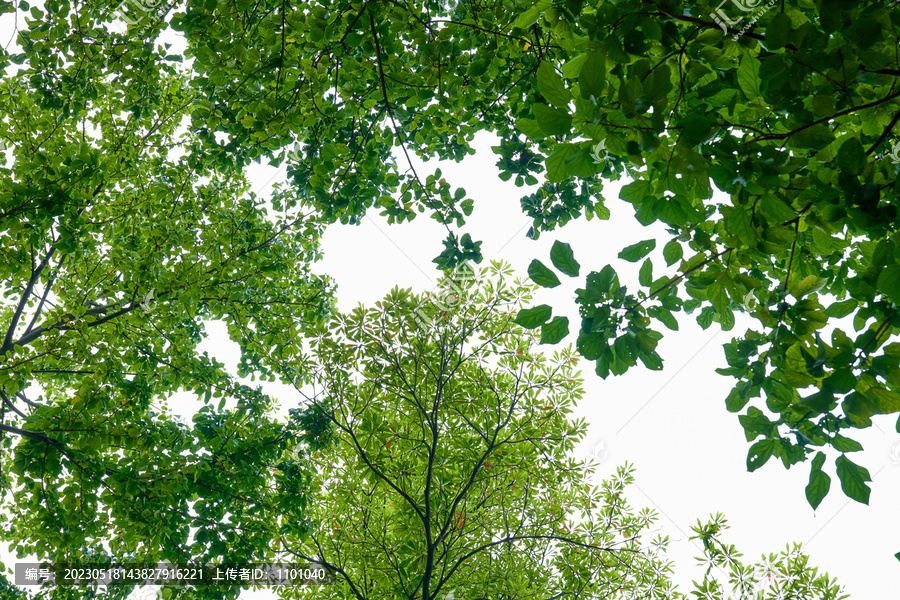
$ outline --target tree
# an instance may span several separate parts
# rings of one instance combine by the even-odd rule
[[[16,13],[18,48],[2,51],[0,138],[10,157],[0,170],[4,303],[1,309],[2,468],[24,523],[2,533],[23,550],[74,556],[112,536],[116,548],[149,558],[266,555],[276,514],[255,511],[284,501],[298,520],[302,511],[303,468],[284,467],[272,492],[265,469],[280,463],[286,441],[302,431],[271,418],[272,399],[242,384],[196,350],[203,319],[225,319],[243,351],[241,374],[302,378],[301,332],[330,311],[330,288],[308,272],[321,223],[356,220],[376,203],[395,222],[428,211],[448,228],[439,267],[480,258],[479,242],[458,231],[473,202],[440,174],[418,174],[408,157],[459,159],[479,130],[498,134],[501,176],[532,185],[545,170],[546,181],[522,202],[540,234],[585,212],[604,217],[600,178],[629,170],[642,179],[626,187],[641,220],[661,218],[695,253],[677,275],[644,292],[663,306],[638,304],[620,285],[606,291],[589,276],[584,303],[590,334],[603,332],[625,350],[606,361],[618,373],[639,353],[653,365],[653,332],[617,331],[617,313],[641,328],[681,307],[727,324],[733,300],[753,286],[761,319],[778,337],[750,335],[731,351],[736,363],[762,349],[744,384],[728,406],[765,391],[779,419],[743,414],[751,434],[766,436],[750,466],[759,465],[769,450],[790,464],[820,442],[850,451],[856,446],[835,431],[895,409],[894,318],[893,166],[872,161],[894,141],[893,16],[880,4],[786,3],[733,43],[715,25],[665,4],[626,2],[589,7],[577,2],[419,3],[346,1],[337,4],[262,2],[189,3],[179,7],[50,0],[42,7],[0,0],[0,9]],[[813,332],[823,318],[812,297],[823,277],[825,291],[852,299],[829,309],[827,317],[854,310],[862,328],[878,322],[856,340],[820,342]],[[241,399],[240,408],[206,407],[190,429],[166,415],[164,398],[178,390]],[[257,160],[288,161],[291,180],[267,204],[249,193],[241,168]],[[845,491],[857,499],[867,495],[866,472],[842,455],[837,466]],[[170,52],[161,35],[170,26],[184,36],[187,53]],[[820,498],[828,480],[816,454],[810,500]],[[188,549],[186,527],[200,516],[206,526]],[[822,386],[821,395],[799,401],[802,382]],[[733,199],[714,207],[710,179]],[[551,338],[565,335],[563,320],[544,321]],[[676,299],[680,281],[689,281],[696,299]],[[676,263],[681,242],[673,242],[665,258]],[[802,445],[791,444],[781,433],[792,427]],[[842,241],[823,236],[829,227],[840,228]],[[135,485],[148,504],[135,511]],[[398,166],[390,153],[395,147],[409,164]],[[846,417],[830,414],[839,397]],[[106,490],[95,501],[86,493],[99,486]]]
[[[191,83],[211,100],[192,114],[209,147],[243,157],[269,156],[282,161],[295,139],[302,143],[288,170],[299,196],[318,207],[325,218],[352,222],[377,203],[390,220],[401,222],[427,210],[448,227],[446,249],[435,261],[444,268],[481,256],[478,242],[449,228],[462,225],[473,204],[462,188],[453,191],[439,171],[422,177],[408,157],[460,159],[478,130],[497,134],[500,177],[540,187],[522,198],[522,209],[533,218],[532,238],[582,216],[608,218],[601,195],[603,179],[632,178],[621,194],[642,224],[664,223],[672,236],[662,243],[666,274],[643,261],[638,293],[620,284],[611,266],[589,273],[579,302],[584,318],[577,347],[602,375],[622,373],[640,360],[651,369],[661,368],[650,323],[678,328],[673,312],[696,313],[700,325],[733,328],[735,309],[751,313],[761,324],[726,345],[730,367],[722,372],[738,380],[725,408],[738,413],[750,442],[748,469],[757,469],[774,455],[788,466],[813,458],[807,497],[815,508],[831,486],[822,464],[827,446],[838,452],[835,466],[844,494],[867,503],[869,473],[845,455],[862,447],[845,432],[870,426],[875,415],[900,413],[900,346],[889,343],[899,324],[900,266],[896,228],[900,106],[897,19],[888,2],[787,2],[679,3],[666,1],[599,3],[509,0],[485,6],[462,3],[347,2],[332,10],[313,4],[300,11],[272,1],[250,8],[231,2],[213,10],[191,5],[172,22],[187,35],[198,75]],[[656,247],[656,239],[628,244],[619,257],[638,262]],[[409,164],[403,173],[388,154],[396,145]],[[853,316],[852,330],[831,320]],[[214,142],[213,133],[227,134],[227,143]]]
[[[826,446],[838,451],[834,466],[846,496],[868,503],[870,473],[845,455],[863,448],[845,432],[871,426],[875,416],[900,413],[900,344],[888,343],[900,326],[897,188],[900,103],[896,13],[881,1],[855,4],[783,2],[778,5],[734,2],[739,11],[700,3],[684,10],[666,2],[625,2],[572,11],[537,2],[526,20],[561,32],[556,63],[544,62],[538,70],[532,116],[516,120],[530,150],[543,157],[548,184],[538,196],[556,201],[555,184],[628,174],[634,179],[620,191],[643,225],[661,221],[671,235],[661,251],[669,270],[660,274],[647,256],[657,246],[655,238],[630,244],[617,257],[641,264],[638,292],[621,282],[611,264],[587,275],[577,299],[582,318],[576,339],[580,354],[595,362],[598,375],[620,374],[640,361],[650,369],[662,368],[651,323],[678,329],[673,312],[697,313],[698,324],[733,329],[735,310],[747,311],[760,323],[724,346],[729,367],[718,371],[739,380],[725,402],[728,411],[738,412],[750,446],[746,465],[752,472],[776,455],[786,467],[813,458],[806,496],[815,509],[829,490],[830,478],[823,470]],[[550,255],[555,266],[566,275],[578,275],[578,263],[564,244]],[[546,210],[535,216],[535,232],[550,230],[582,208],[569,202],[564,217],[546,219]],[[537,283],[553,287],[559,279],[539,260],[528,270]]]
[[[653,535],[654,514],[648,508],[636,513],[626,504],[625,489],[634,478],[627,464],[598,488],[589,484],[592,467],[568,456],[587,426],[566,416],[583,393],[575,367],[578,361],[571,346],[546,357],[539,349],[538,336],[515,325],[513,316],[535,288],[522,281],[508,282],[512,270],[495,263],[476,285],[461,287],[449,280],[439,303],[395,288],[381,303],[340,316],[319,332],[312,346],[319,368],[312,387],[297,386],[308,398],[310,409],[332,423],[334,443],[307,453],[319,474],[308,510],[313,524],[303,535],[287,532],[280,544],[296,558],[321,564],[335,574],[336,584],[308,591],[315,598],[460,598],[681,598],[669,581],[670,563],[663,557],[669,538]],[[709,567],[699,590],[721,599],[733,589],[714,583],[730,571],[746,593],[768,576],[768,593],[795,591],[802,598],[838,598],[840,587],[809,569],[797,549],[769,559],[767,572],[739,562],[737,550],[718,539],[725,521],[719,516],[695,530],[704,541]]]
[[[48,3],[49,19],[35,7],[19,37],[21,53],[0,55],[2,68],[21,68],[0,82],[0,139],[7,150],[0,174],[0,404],[0,492],[3,496],[0,537],[17,552],[56,562],[163,561],[257,560],[271,553],[272,524],[280,513],[298,515],[303,502],[302,465],[274,480],[268,468],[281,461],[284,439],[301,434],[273,416],[274,399],[246,385],[198,347],[206,321],[223,320],[242,349],[241,376],[252,373],[266,378],[270,354],[282,359],[299,353],[302,329],[327,317],[333,299],[327,279],[311,274],[308,265],[317,256],[320,225],[299,210],[267,215],[240,170],[226,169],[190,149],[200,143],[195,135],[178,129],[186,110],[197,99],[162,48],[129,36],[109,45],[100,25],[85,18],[82,29],[63,27],[64,5]],[[189,425],[174,419],[167,401],[175,392],[188,392],[204,404]]]

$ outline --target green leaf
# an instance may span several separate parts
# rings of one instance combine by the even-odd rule
[[[671,266],[681,260],[683,256],[683,249],[680,243],[676,240],[671,240],[663,247],[663,256],[668,267]]]
[[[653,203],[653,216],[657,219],[673,227],[680,228],[687,224],[688,216],[678,197],[669,198]]]
[[[749,472],[753,472],[761,467],[767,462],[774,452],[776,441],[771,439],[763,439],[753,444],[748,452],[747,461],[747,467]]]
[[[871,490],[866,483],[872,481],[868,470],[852,462],[843,455],[836,459],[837,474],[841,482],[841,487],[845,494],[850,498],[864,504],[868,504]]]
[[[821,124],[806,128],[792,135],[788,139],[788,146],[794,148],[820,150],[829,144],[835,139],[831,129]]]
[[[709,328],[712,323],[714,317],[716,313],[715,309],[709,306],[704,306],[700,313],[697,315],[696,320],[697,322],[704,330]]]
[[[569,331],[568,321],[568,317],[557,316],[551,321],[541,326],[541,335],[540,344],[556,344],[568,335]]]
[[[756,245],[757,241],[757,234],[752,224],[751,216],[743,207],[735,206],[726,212],[725,217],[725,225],[728,231],[739,238],[745,245],[752,247]]]
[[[821,470],[821,464],[818,468],[814,463],[810,471],[810,475],[808,484],[805,489],[806,498],[813,509],[817,509],[821,502],[830,490],[831,478]],[[824,460],[824,456],[821,452],[817,454]]]
[[[604,91],[606,84],[606,67],[604,55],[597,51],[589,51],[580,72],[579,79],[580,92],[583,98],[589,99],[592,95],[595,99],[600,99]]]
[[[642,265],[639,271],[639,281],[640,285],[645,286],[649,286],[652,282],[652,263],[650,259],[646,259]]]
[[[659,371],[663,369],[663,362],[660,356],[655,352],[643,353],[638,356],[639,360],[643,363],[645,367],[651,370]]]
[[[545,162],[547,170],[547,177],[548,181],[555,182],[565,181],[571,174],[568,169],[569,159],[578,151],[578,147],[574,144],[558,144],[554,150],[546,157]]]
[[[856,300],[851,298],[847,300],[833,303],[825,310],[825,314],[829,317],[836,318],[842,318],[854,312],[860,303]]]
[[[779,12],[768,22],[765,33],[765,44],[771,50],[776,50],[781,48],[789,43],[792,31],[791,19],[787,14]]]
[[[801,280],[790,286],[790,293],[798,300],[809,294],[821,290],[827,283],[827,279],[819,277],[815,275],[810,275],[805,277]]]
[[[788,204],[771,194],[765,194],[760,199],[759,206],[763,213],[769,220],[770,224],[775,225],[780,225],[795,218],[798,214]]]
[[[848,452],[861,451],[863,448],[861,444],[857,441],[840,435],[841,434],[835,434],[831,441],[831,445],[837,450],[841,452]]]
[[[538,89],[542,96],[552,105],[559,109],[566,110],[572,98],[570,92],[566,89],[564,81],[557,72],[550,61],[543,61],[539,67],[537,73],[537,79]]]
[[[539,0],[535,5],[520,14],[515,23],[514,27],[525,29],[536,23],[540,18],[541,14],[551,6],[552,4],[550,0]]]
[[[626,247],[618,253],[618,258],[631,262],[636,262],[642,259],[656,247],[656,239],[651,239],[639,242]]]
[[[872,400],[875,406],[876,414],[892,414],[900,411],[900,394],[891,390],[878,386],[873,386],[866,390],[864,394],[868,399]]]
[[[574,278],[579,275],[580,267],[579,263],[574,258],[573,251],[570,244],[555,241],[551,249],[550,256],[552,264],[563,273]]]
[[[680,125],[683,130],[683,135],[686,141],[693,145],[699,144],[707,139],[712,129],[711,123],[704,115],[696,113],[691,113],[681,120]]]
[[[707,296],[714,309],[720,314],[729,309],[730,303],[726,290],[723,284],[718,281],[711,284],[707,289]]]
[[[568,111],[557,109],[541,103],[536,103],[532,106],[531,111],[543,133],[550,136],[563,136],[571,132],[572,118]]]
[[[733,387],[726,398],[725,405],[726,403],[726,409],[730,412],[738,412],[744,408],[750,399],[749,394],[745,395],[741,398],[741,391],[744,385],[744,382],[738,382],[738,384]]]
[[[837,154],[837,162],[841,169],[855,175],[859,175],[863,170],[867,163],[867,159],[864,148],[858,139],[854,137],[846,140],[841,146]]]
[[[759,97],[761,81],[760,74],[760,61],[748,54],[744,54],[737,70],[737,79],[739,87],[747,99],[752,102]]]
[[[605,338],[603,334],[599,333],[590,333],[580,332],[577,341],[576,345],[579,352],[586,360],[595,360],[599,358],[606,347]]]
[[[543,129],[536,120],[527,118],[521,118],[516,121],[516,128],[533,141],[541,141],[546,135]]]
[[[552,309],[549,305],[543,304],[532,308],[520,310],[515,319],[515,323],[527,329],[534,329],[544,324],[552,315]]]
[[[894,264],[890,264],[883,269],[879,275],[877,280],[876,287],[878,291],[888,296],[897,303],[900,303],[900,265]]]
[[[620,190],[619,194],[619,198],[636,206],[649,194],[649,182],[642,180],[637,180],[623,186]]]
[[[679,328],[678,322],[672,314],[670,310],[660,307],[659,307],[654,315],[659,320],[669,329],[676,332]]]
[[[534,258],[528,268],[528,275],[534,282],[543,287],[552,288],[560,285],[560,281],[556,274],[542,263],[542,262]]]

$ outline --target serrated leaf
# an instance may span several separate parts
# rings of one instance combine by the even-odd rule
[[[570,244],[555,241],[551,249],[550,256],[552,264],[559,270],[568,276],[575,277],[579,275],[580,267],[579,263],[574,258],[574,254]]]
[[[542,263],[541,261],[534,259],[530,264],[527,271],[529,276],[534,282],[543,287],[552,288],[560,285],[560,281],[556,274]]]
[[[569,331],[568,321],[568,317],[557,316],[551,321],[541,326],[541,335],[540,344],[556,344],[568,335]]]
[[[871,490],[866,483],[872,481],[868,470],[852,462],[843,455],[836,459],[837,474],[841,482],[841,487],[845,494],[850,498],[864,504],[868,504]]]
[[[519,325],[527,329],[534,329],[544,324],[552,316],[552,308],[548,305],[544,304],[532,308],[520,310],[515,318],[514,322]]]
[[[656,239],[648,239],[628,246],[618,253],[618,258],[631,262],[636,262],[642,259],[656,247]]]

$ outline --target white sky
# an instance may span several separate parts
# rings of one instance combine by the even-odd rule
[[[867,449],[850,457],[869,470],[873,478],[870,507],[861,505],[842,495],[830,455],[825,469],[832,477],[832,490],[814,514],[803,496],[810,466],[804,462],[787,472],[775,457],[755,474],[745,472],[747,447],[737,416],[726,411],[723,402],[734,380],[715,374],[714,369],[725,365],[721,344],[755,323],[740,314],[734,332],[720,332],[715,324],[704,332],[689,318],[680,318],[681,331],[666,333],[658,349],[666,364],[662,372],[650,372],[639,365],[625,375],[603,381],[593,374],[593,363],[583,363],[586,395],[574,417],[586,417],[590,432],[575,454],[603,459],[600,476],[611,475],[626,460],[637,466],[636,482],[629,497],[635,509],[647,506],[658,511],[663,533],[673,538],[670,555],[676,562],[676,579],[688,593],[691,580],[703,577],[692,557],[702,554],[698,546],[688,541],[690,526],[716,512],[724,512],[731,525],[724,540],[737,546],[748,559],[783,549],[788,542],[803,542],[813,564],[839,578],[853,598],[887,598],[900,589],[900,563],[892,555],[900,549],[900,435],[894,431],[894,417],[875,418],[875,427],[853,435]],[[482,243],[485,260],[504,259],[523,277],[533,257],[549,264],[549,249],[555,239],[570,243],[583,270],[580,278],[561,277],[563,284],[554,290],[540,290],[534,302],[551,304],[555,314],[567,314],[572,325],[579,323],[573,291],[584,284],[584,275],[611,262],[629,288],[636,288],[638,266],[615,258],[623,246],[656,236],[658,249],[652,255],[657,278],[665,265],[660,252],[667,238],[662,228],[643,228],[634,220],[631,206],[617,199],[619,185],[608,185],[605,195],[611,221],[577,221],[534,242],[524,236],[530,224],[518,205],[523,190],[499,180],[486,137],[479,153],[460,164],[447,163],[439,165],[450,185],[465,187],[476,207],[464,230]],[[424,214],[410,224],[390,226],[373,210],[360,226],[330,225],[323,240],[325,257],[315,271],[331,275],[337,282],[340,309],[379,300],[396,284],[419,292],[432,289],[438,275],[431,260],[441,251],[446,230]],[[221,332],[208,340],[204,347],[229,365],[237,364],[237,350]],[[263,196],[271,181],[283,177],[283,168],[254,167],[251,178]],[[241,598],[274,598],[270,592],[244,592]],[[271,389],[287,400],[285,410],[294,404],[282,387]],[[1,550],[0,559],[10,568],[16,560]],[[0,26],[4,44],[9,30]],[[429,170],[416,166],[423,178]]]

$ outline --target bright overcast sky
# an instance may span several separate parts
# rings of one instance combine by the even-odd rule
[[[593,374],[593,363],[582,363],[586,394],[574,416],[587,418],[589,434],[577,450],[577,457],[601,459],[600,476],[610,476],[626,460],[637,466],[636,481],[628,497],[635,509],[647,506],[659,512],[661,532],[673,539],[670,555],[676,562],[676,579],[685,593],[691,590],[690,580],[703,578],[693,557],[702,554],[699,546],[688,541],[690,526],[721,510],[730,521],[724,541],[735,544],[748,560],[783,549],[788,542],[803,542],[813,564],[839,578],[853,598],[876,599],[892,597],[900,587],[900,564],[892,555],[900,550],[900,435],[894,431],[893,417],[874,419],[875,426],[856,435],[866,449],[852,459],[868,469],[873,479],[870,506],[861,505],[843,496],[836,476],[832,477],[832,490],[814,514],[803,495],[809,472],[809,463],[797,464],[788,472],[775,457],[755,474],[746,473],[746,443],[737,416],[725,411],[724,400],[734,380],[715,374],[714,368],[725,366],[722,344],[755,322],[739,315],[734,332],[720,332],[715,324],[704,332],[689,318],[680,318],[680,332],[667,331],[658,349],[666,364],[662,372],[651,372],[639,365],[623,376],[603,381]],[[615,257],[623,246],[656,236],[658,250],[651,254],[658,276],[664,263],[660,253],[667,236],[662,228],[643,228],[634,220],[631,206],[618,200],[619,184],[609,185],[604,194],[613,219],[574,222],[533,242],[524,236],[530,224],[518,205],[524,190],[499,180],[489,139],[484,137],[478,154],[460,164],[439,165],[451,186],[463,186],[475,201],[475,210],[464,230],[481,241],[485,260],[504,259],[523,277],[532,258],[548,259],[550,246],[557,239],[571,244],[582,267],[581,278],[566,278],[555,290],[540,290],[534,303],[546,303],[578,324],[573,291],[584,284],[584,274],[612,263],[628,286],[636,287],[638,267]],[[359,226],[330,225],[324,237],[324,259],[314,270],[331,275],[337,283],[340,309],[380,300],[395,284],[421,292],[433,289],[438,274],[430,260],[442,250],[445,229],[423,214],[410,224],[390,226],[373,210]],[[211,328],[213,334],[203,347],[230,366],[237,364],[237,347],[228,341],[221,328]],[[285,170],[257,167],[250,171],[256,189],[265,196]],[[281,387],[265,387],[291,407],[298,401]],[[241,598],[274,598],[271,592],[244,592]],[[10,568],[14,562],[8,553],[0,552],[0,559]],[[149,589],[132,596],[146,600]],[[0,25],[4,44],[9,31]],[[420,176],[430,168],[418,166]]]

